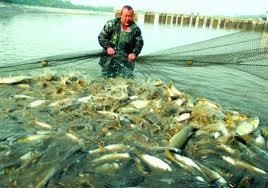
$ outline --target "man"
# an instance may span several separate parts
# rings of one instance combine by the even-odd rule
[[[98,37],[99,43],[103,48],[106,55],[100,58],[100,62],[99,63],[102,67],[102,75],[105,77],[115,77],[120,76],[126,78],[133,78],[133,71],[135,66],[135,62],[134,62],[136,58],[140,53],[144,44],[140,28],[135,24],[133,20],[134,14],[134,10],[129,6],[124,6],[121,10],[121,17],[116,19],[110,20],[105,24],[101,32]]]

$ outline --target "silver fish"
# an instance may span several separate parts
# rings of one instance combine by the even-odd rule
[[[172,169],[171,168],[167,163],[160,159],[156,157],[146,154],[143,154],[140,156],[143,161],[150,166],[154,168],[166,171],[170,171],[171,173]]]
[[[12,77],[0,78],[0,84],[12,84],[19,83],[27,79],[29,79],[29,77],[27,76],[16,76]]]
[[[37,100],[32,102],[28,105],[28,106],[32,108],[34,108],[39,106],[43,104],[49,100]]]

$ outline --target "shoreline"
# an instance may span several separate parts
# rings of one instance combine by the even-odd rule
[[[87,15],[100,15],[113,16],[114,14],[114,12],[95,11],[91,10],[70,9],[56,8],[52,7],[48,7],[34,6],[26,5],[12,4],[8,3],[0,2],[0,12],[3,13],[7,13],[20,12],[24,13],[28,12],[35,13],[51,13],[68,14]]]

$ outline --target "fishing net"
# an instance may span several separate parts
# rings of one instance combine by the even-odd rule
[[[268,144],[268,101],[268,38],[266,33],[240,32],[193,44],[173,48],[137,57],[134,80],[121,78],[107,79],[101,78],[101,69],[98,63],[101,56],[106,55],[101,51],[72,53],[47,57],[0,66],[0,86],[0,105],[3,110],[0,114],[0,183],[5,187],[140,187],[239,187],[243,186],[268,187],[268,154],[267,150]],[[126,60],[126,55],[116,54],[115,61]]]
[[[166,81],[173,80],[178,87],[187,91],[196,96],[204,96],[215,101],[227,106],[236,108],[248,113],[260,116],[265,123],[267,121],[268,107],[268,103],[265,99],[268,94],[267,88],[268,74],[268,34],[259,32],[239,32],[192,44],[176,47],[145,55],[139,56],[136,63],[135,74],[136,78],[159,79]],[[101,69],[98,63],[99,57],[103,55],[100,49],[99,51],[81,52],[44,57],[37,59],[25,61],[19,63],[4,65],[0,66],[0,73],[1,77],[15,75],[34,75],[38,73],[44,73],[53,72],[60,74],[82,75],[90,79],[94,79],[100,76]],[[126,56],[116,55],[118,60],[125,60]],[[221,82],[225,79],[225,83]],[[244,84],[243,88],[240,84]],[[257,86],[254,82],[258,83]]]
[[[140,58],[140,61],[143,62],[142,67],[145,63],[147,67],[148,66],[152,65],[152,69],[160,66],[164,67],[164,66],[168,67],[171,66],[172,68],[177,66],[190,67],[218,66],[223,66],[222,69],[226,67],[241,71],[246,72],[266,80],[268,79],[268,75],[264,73],[267,72],[267,58],[268,36],[262,33],[256,33],[240,32],[226,36],[215,38],[210,40],[188,45],[169,49],[155,53],[155,54],[145,56]]]
[[[159,78],[163,80],[174,80],[180,88],[183,88],[195,95],[205,96],[211,99],[227,106],[236,106],[242,111],[260,116],[263,120],[267,122],[267,108],[268,103],[265,99],[268,95],[267,85],[268,75],[268,52],[268,40],[267,33],[238,32],[236,33],[193,44],[178,47],[169,49],[141,57],[139,60],[142,63],[137,65],[136,71],[144,76],[148,75],[156,79]],[[223,94],[228,92],[228,95]]]

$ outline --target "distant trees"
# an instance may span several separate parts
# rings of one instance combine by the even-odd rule
[[[10,3],[19,4],[36,5],[41,6],[58,7],[69,7],[73,5],[68,1],[54,0],[0,0],[0,1]]]
[[[62,8],[75,9],[90,10],[107,11],[113,11],[113,7],[94,7],[79,5],[73,5],[70,1],[54,0],[0,0],[0,2],[12,3],[17,4],[23,4],[37,6],[42,6],[51,7]]]
[[[12,3],[12,0],[0,0],[0,2]]]

